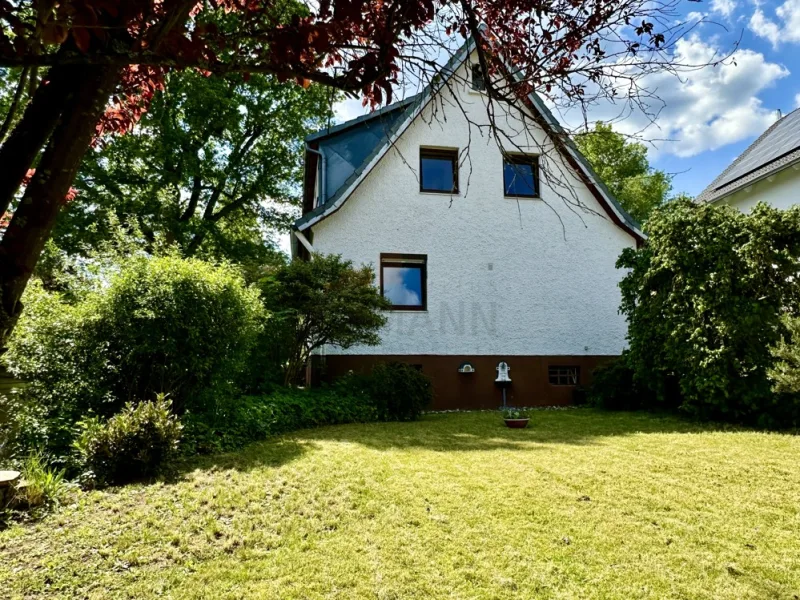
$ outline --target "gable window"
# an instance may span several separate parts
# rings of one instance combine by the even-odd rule
[[[393,254],[381,254],[380,261],[380,284],[381,294],[392,303],[392,310],[426,310],[427,302],[427,257],[423,255]]]
[[[427,192],[458,193],[458,150],[448,150],[420,148],[420,191]]]
[[[538,159],[536,156],[522,155],[512,156],[504,157],[504,167],[503,171],[504,179],[504,195],[508,197],[539,197],[539,178]]]
[[[486,91],[486,85],[482,70],[480,64],[474,64],[471,68],[471,84],[472,90],[479,91]]]
[[[548,380],[551,385],[566,386],[573,386],[577,385],[579,381],[580,369],[576,366],[549,366],[548,371]]]

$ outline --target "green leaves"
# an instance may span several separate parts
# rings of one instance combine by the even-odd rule
[[[45,292],[39,284],[31,285],[25,297],[26,307],[5,358],[12,371],[31,384],[24,392],[34,401],[36,421],[47,424],[36,436],[26,430],[30,445],[45,445],[54,455],[63,456],[73,437],[72,424],[90,414],[107,417],[119,411],[127,402],[153,399],[157,393],[169,393],[177,413],[213,408],[219,397],[235,389],[264,318],[258,290],[247,286],[233,265],[216,266],[194,259],[170,256],[159,258],[136,257],[123,261],[101,279],[102,285],[69,302],[61,294]]]
[[[254,74],[246,82],[240,74],[207,77],[191,70],[169,74],[164,91],[155,95],[150,108],[135,129],[125,136],[109,136],[85,158],[76,184],[79,194],[63,216],[56,232],[57,244],[72,253],[83,252],[82,244],[94,246],[111,235],[104,223],[106,215],[113,214],[119,222],[135,224],[141,232],[136,241],[148,251],[163,245],[176,246],[183,255],[256,264],[273,261],[275,232],[289,228],[299,205],[303,136],[325,125],[335,94],[314,84],[305,90],[292,83],[281,83],[269,76]]]
[[[621,311],[628,316],[630,352],[628,358],[638,384],[654,393],[659,405],[680,408],[701,418],[721,418],[788,426],[800,415],[800,410],[784,404],[781,411],[775,410],[767,372],[774,362],[769,350],[786,330],[781,314],[796,314],[800,303],[800,290],[795,279],[800,266],[800,209],[781,211],[759,203],[748,216],[726,206],[698,205],[686,199],[669,203],[651,216],[644,231],[650,236],[645,248],[625,250],[618,260],[618,267],[631,270],[620,284],[622,295]]]
[[[654,170],[650,167],[647,157],[647,148],[642,144],[627,140],[624,135],[613,131],[612,126],[597,122],[593,131],[576,136],[575,140],[580,150],[590,163],[597,174],[631,216],[640,222],[644,222],[653,210],[665,202],[671,189],[671,177],[662,171]]]
[[[88,419],[81,423],[82,430],[74,445],[82,460],[85,468],[89,468],[99,483],[121,484],[155,475],[162,466],[176,456],[183,427],[171,410],[171,403],[164,394],[159,394],[156,400],[127,404],[120,412],[104,422],[97,419]]]
[[[374,284],[375,274],[370,266],[355,267],[339,255],[315,255],[308,261],[297,260],[278,269],[261,283],[266,308],[286,333],[283,338],[288,345],[285,383],[293,383],[313,351],[322,345],[331,344],[346,348],[359,344],[376,345],[381,342],[378,333],[386,322],[386,317],[381,313],[392,305],[380,294]]]

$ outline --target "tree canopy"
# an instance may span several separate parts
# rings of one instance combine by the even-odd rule
[[[680,70],[671,49],[695,23],[676,21],[674,10],[677,0],[655,3],[644,0],[449,0],[323,0],[315,4],[287,0],[59,0],[0,0],[0,68],[47,69],[42,82],[30,95],[26,107],[0,148],[0,218],[7,220],[10,207],[27,176],[25,190],[0,240],[0,345],[4,344],[22,309],[20,299],[62,209],[86,151],[97,136],[107,132],[126,133],[144,115],[169,71],[188,69],[217,73],[267,73],[306,85],[312,80],[360,96],[374,107],[391,99],[396,88],[441,79],[441,59],[468,37],[473,40],[490,99],[511,103],[527,101],[530,90],[547,94],[565,105],[618,96],[620,88],[629,90],[628,101],[642,101],[641,78],[655,72]]]
[[[277,270],[262,282],[262,292],[267,310],[271,312],[273,324],[285,330],[288,348],[285,370],[285,384],[294,383],[314,350],[328,343],[346,349],[358,344],[375,345],[380,343],[379,331],[385,324],[387,319],[383,312],[392,305],[374,285],[375,273],[369,265],[355,267],[351,261],[345,260],[339,255],[314,254],[309,261],[294,261]]]
[[[672,187],[671,176],[664,172],[651,168],[647,156],[647,149],[644,144],[627,139],[623,134],[614,131],[612,125],[597,122],[593,130],[575,136],[576,143],[597,174],[629,214],[639,222],[645,222],[653,210],[666,202]]]
[[[679,407],[692,415],[710,419],[759,421],[762,425],[797,425],[800,414],[798,398],[780,401],[772,394],[768,371],[775,361],[769,349],[788,333],[782,314],[797,315],[800,308],[800,288],[795,280],[800,260],[800,206],[784,211],[759,203],[749,215],[727,206],[700,205],[687,200],[674,200],[655,212],[645,225],[648,243],[640,249],[625,249],[617,266],[629,270],[621,284],[622,296],[621,310],[629,321],[629,359],[638,385],[653,392],[660,406]]]
[[[54,235],[59,247],[78,253],[86,240],[93,246],[114,234],[106,224],[134,222],[147,249],[160,244],[177,245],[183,255],[257,262],[268,249],[273,232],[288,228],[299,203],[300,174],[302,163],[302,138],[311,131],[321,128],[330,118],[330,104],[335,97],[331,90],[315,84],[306,88],[278,81],[274,76],[255,74],[246,81],[241,74],[206,76],[195,71],[172,72],[166,79],[164,90],[155,95],[149,110],[127,136],[105,136],[97,147],[87,153],[75,183],[77,195],[64,212]]]

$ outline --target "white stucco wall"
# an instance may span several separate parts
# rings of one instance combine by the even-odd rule
[[[504,198],[503,192],[503,161],[499,149],[488,133],[469,126],[459,108],[447,102],[427,107],[339,210],[313,227],[313,245],[318,252],[339,253],[357,263],[372,263],[378,273],[380,253],[427,254],[427,312],[391,312],[379,346],[347,349],[347,354],[606,355],[618,355],[625,346],[626,321],[618,312],[620,297],[618,283],[623,274],[613,266],[623,248],[636,246],[633,236],[613,223],[586,187],[565,164],[549,152],[542,160],[541,200]],[[418,181],[419,147],[465,148],[469,145],[469,160],[460,166],[459,195],[420,193]],[[460,97],[472,121],[488,123],[483,96],[464,89]],[[568,207],[547,178],[567,184],[595,214]],[[530,138],[547,140],[542,129],[515,137],[516,144],[540,152]],[[508,131],[520,125],[513,118],[503,121]],[[343,352],[329,347],[327,353]]]
[[[800,169],[789,167],[777,173],[771,180],[767,178],[756,182],[750,186],[721,199],[719,203],[732,205],[743,212],[749,212],[757,203],[762,201],[780,209],[786,209],[796,204],[800,204]]]

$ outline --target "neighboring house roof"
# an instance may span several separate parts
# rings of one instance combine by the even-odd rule
[[[800,161],[800,109],[797,109],[777,121],[770,127],[754,142],[697,197],[697,202],[715,202],[759,180],[770,176]]]
[[[450,59],[437,78],[420,93],[367,115],[321,131],[307,137],[304,215],[295,222],[295,228],[302,231],[338,210],[431,99],[446,83],[468,58],[474,48],[474,42],[471,37]],[[541,123],[550,135],[564,141],[563,151],[567,160],[582,177],[592,193],[613,220],[641,242],[645,237],[636,221],[627,213],[600,179],[538,95],[532,92],[528,98],[527,106],[541,118]],[[313,209],[311,203],[317,167],[316,155],[321,152],[328,163],[324,168],[329,172],[332,165],[337,170],[324,180],[322,190],[317,190],[319,204]]]

